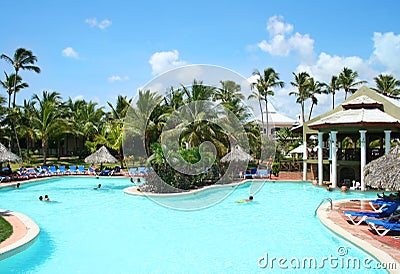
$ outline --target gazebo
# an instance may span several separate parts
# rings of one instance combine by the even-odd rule
[[[317,171],[318,182],[321,186],[324,180],[329,180],[333,187],[349,184],[352,180],[361,181],[361,191],[366,189],[363,175],[365,166],[368,162],[388,153],[391,147],[390,142],[391,138],[400,138],[400,101],[381,95],[366,87],[362,87],[340,105],[334,109],[303,124],[303,144],[307,143],[312,135],[316,137],[315,148],[317,152],[316,159],[309,155],[306,150],[303,153],[303,180],[307,180],[307,172],[308,166]]]
[[[105,163],[116,163],[119,161],[113,156],[112,156],[105,146],[102,146],[102,147],[92,154],[85,158],[85,163],[97,164],[101,164],[101,170],[102,168],[102,164]]]

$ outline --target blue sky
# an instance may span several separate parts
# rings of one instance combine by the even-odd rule
[[[400,20],[398,14],[400,3],[395,0],[380,2],[368,0],[364,1],[218,1],[147,1],[134,2],[125,0],[103,1],[59,1],[41,0],[33,1],[22,0],[18,1],[6,1],[2,3],[0,52],[12,56],[18,47],[23,47],[32,51],[38,58],[37,65],[43,70],[40,74],[24,71],[20,74],[30,87],[19,94],[17,99],[19,103],[44,90],[60,92],[64,99],[79,98],[96,101],[101,105],[106,105],[107,101],[114,103],[118,94],[134,97],[138,89],[160,73],[175,67],[192,64],[208,64],[226,67],[248,78],[255,69],[261,70],[272,66],[286,83],[285,88],[276,90],[276,94],[271,100],[277,110],[293,118],[301,109],[288,94],[293,89],[290,84],[293,79],[292,72],[307,71],[319,81],[329,81],[331,75],[337,74],[346,66],[359,72],[360,79],[367,80],[369,86],[374,86],[373,78],[380,73],[391,73],[400,79]],[[330,97],[322,96],[314,114],[322,113],[331,107]],[[9,65],[1,59],[0,70],[13,73]],[[345,95],[339,91],[337,98],[339,104]]]

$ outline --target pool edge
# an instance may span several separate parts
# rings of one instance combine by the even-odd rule
[[[1,248],[0,249],[0,260],[3,260],[25,250],[31,246],[35,241],[40,233],[40,229],[38,225],[34,222],[27,216],[23,214],[17,212],[0,209],[1,212],[7,212],[7,214],[15,217],[25,226],[26,232],[22,237],[11,243]],[[15,224],[7,220],[13,227],[13,231],[15,228]]]
[[[333,222],[328,216],[331,211],[329,202],[320,206],[317,211],[317,216],[322,224],[332,232],[347,241],[361,249],[372,256],[378,260],[382,263],[386,263],[391,262],[396,263],[396,265],[400,265],[400,262],[391,255],[383,250],[379,249],[371,243],[355,236],[345,229],[339,225]],[[400,273],[395,269],[383,269],[390,273]],[[350,201],[350,199],[344,199],[340,200],[336,200],[333,202],[343,202]]]

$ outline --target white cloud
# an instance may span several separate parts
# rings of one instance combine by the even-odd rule
[[[372,39],[374,43],[374,51],[371,57],[371,61],[376,61],[385,66],[386,66],[389,71],[389,73],[393,72],[394,73],[400,74],[400,63],[397,56],[400,56],[400,34],[396,36],[393,32],[383,33],[375,32]]]
[[[283,16],[271,16],[268,21],[267,30],[269,33],[271,37],[282,34],[284,35],[284,34],[292,32],[293,28],[293,25],[285,23],[284,20]]]
[[[313,64],[309,65],[301,64],[296,68],[296,72],[300,72],[304,71],[307,72],[317,80],[326,82],[330,82],[331,76],[333,75],[337,75],[346,67],[358,72],[360,79],[369,81],[379,73],[371,68],[369,62],[357,56],[342,57],[335,55],[330,55],[326,53],[322,52],[319,56],[317,61]]]
[[[62,51],[62,55],[69,58],[79,59],[78,53],[71,47],[68,47],[63,50]]]
[[[129,80],[129,77],[127,76],[122,77],[117,75],[113,75],[109,77],[106,79],[110,82],[121,81]]]
[[[112,22],[110,20],[106,19],[103,20],[99,22],[98,23],[97,18],[89,18],[84,21],[92,27],[97,27],[101,29],[104,29],[111,25]]]
[[[186,63],[185,61],[180,61],[179,58],[179,54],[178,50],[174,50],[172,51],[156,52],[150,57],[149,62],[152,67],[152,73],[153,75],[157,75],[168,70],[187,64]]]
[[[285,23],[283,16],[274,16],[270,17],[267,25],[267,29],[269,33],[270,39],[269,41],[263,40],[256,45],[263,51],[267,52],[272,55],[283,56],[287,56],[293,51],[298,52],[300,56],[308,57],[312,55],[314,51],[314,40],[307,34],[304,35],[297,32],[293,35],[290,34],[293,30],[293,25]]]

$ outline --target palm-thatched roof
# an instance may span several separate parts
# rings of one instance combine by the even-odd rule
[[[233,161],[238,162],[244,162],[253,161],[254,159],[253,157],[246,152],[238,145],[236,145],[232,150],[223,157],[221,158],[221,162],[229,162]]]
[[[85,158],[85,162],[88,163],[96,164],[111,163],[116,163],[119,161],[113,156],[112,156],[105,146],[102,146],[101,148],[92,154]]]
[[[400,146],[396,146],[389,151],[389,153],[377,159],[372,161],[365,166],[364,171],[364,179],[367,186],[378,189],[382,189],[396,191],[400,191]]]
[[[4,145],[0,143],[0,162],[17,162],[21,161],[21,158],[7,149]]]

